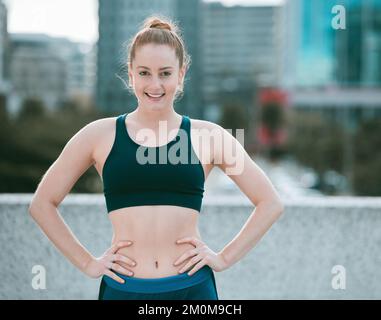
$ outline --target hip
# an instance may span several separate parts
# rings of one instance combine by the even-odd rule
[[[133,300],[137,299],[180,300],[186,299],[195,300],[202,299],[213,300],[218,300],[218,296],[214,274],[213,270],[207,265],[206,265],[190,276],[187,273],[158,278],[148,278],[128,277],[122,274],[116,273],[126,281],[122,284],[105,275],[102,278],[98,298],[100,300]]]

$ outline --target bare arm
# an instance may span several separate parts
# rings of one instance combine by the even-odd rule
[[[95,127],[92,123],[85,126],[70,139],[59,156],[46,172],[38,186],[29,207],[29,212],[32,217],[46,235],[53,243],[60,252],[82,271],[84,271],[87,265],[93,257],[80,243],[63,220],[57,208],[64,198],[70,191],[75,183],[86,170],[94,163],[93,156],[93,150],[96,133]]]
[[[222,127],[214,124],[222,132],[224,143],[219,147],[217,146],[214,151],[214,164],[218,166],[232,179],[256,207],[242,228],[232,241],[225,246],[219,253],[229,267],[241,259],[255,246],[268,230],[271,226],[279,217],[283,211],[284,207],[275,189],[261,168],[252,160],[238,140]],[[229,149],[233,145],[233,154]]]

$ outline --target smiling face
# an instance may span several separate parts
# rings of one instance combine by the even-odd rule
[[[174,49],[166,45],[147,44],[136,49],[136,53],[128,72],[130,84],[133,88],[140,107],[151,109],[164,109],[172,107],[176,92],[182,86],[185,67],[179,68],[179,62]]]

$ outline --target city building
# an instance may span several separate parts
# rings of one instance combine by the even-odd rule
[[[306,0],[285,0],[282,10],[282,21],[283,25],[282,32],[282,37],[284,40],[282,43],[282,86],[289,88],[306,86],[306,87],[326,85],[334,83],[334,41],[335,31],[331,25],[333,15],[331,12],[334,1]]]
[[[283,33],[284,39],[282,53],[282,76],[281,87],[287,89],[290,103],[295,108],[320,113],[331,119],[336,120],[350,130],[355,131],[359,123],[364,119],[381,116],[381,37],[381,2],[374,0],[341,0],[342,28],[333,27],[332,21],[339,12],[333,9],[338,3],[332,0],[327,1],[313,0],[286,0],[282,9]]]
[[[335,59],[336,65],[335,72],[337,83],[347,86],[374,87],[381,87],[381,2],[377,0],[365,0],[361,1],[347,0],[343,2],[346,9],[346,28],[345,32],[335,32]]]
[[[6,91],[7,93],[9,89],[8,76],[7,61],[9,57],[8,35],[7,28],[7,9],[4,3],[0,0],[0,93],[4,98],[6,95]]]
[[[199,0],[170,0],[152,1],[130,0],[117,0],[111,1],[99,0],[99,38],[97,46],[97,70],[96,103],[101,110],[111,113],[125,111],[129,112],[135,109],[137,104],[135,96],[130,93],[127,88],[128,77],[127,72],[127,44],[137,32],[146,18],[153,14],[157,14],[166,16],[177,23],[179,27],[186,45],[186,48],[192,59],[192,64],[185,78],[184,97],[175,103],[176,112],[188,114],[193,117],[201,117],[203,110],[201,92],[200,69],[201,69],[199,40],[200,34],[200,24],[199,20],[201,4]]]
[[[255,87],[278,86],[280,79],[281,40],[280,35],[281,19],[281,9],[277,6],[236,6],[228,7],[218,2],[203,3],[203,35],[202,39],[203,55],[203,61],[204,95],[206,103],[211,106],[207,111],[213,111],[212,106],[216,103],[219,109],[225,101],[230,92],[237,99],[241,99],[243,104],[252,105]]]
[[[288,40],[283,42],[282,57],[282,87],[304,87],[335,85],[370,86],[381,85],[381,40],[379,36],[381,32],[381,2],[377,0],[344,0],[339,2],[331,0],[326,1],[312,0],[286,0],[283,7],[283,19],[282,38]],[[334,28],[332,24],[335,16],[340,14],[345,18],[341,21],[346,29]],[[339,3],[341,8],[334,9]]]
[[[24,99],[34,97],[42,100],[46,108],[52,110],[58,108],[66,101],[74,96],[83,95],[91,96],[93,93],[93,89],[95,73],[94,49],[89,45],[72,42],[65,38],[56,38],[41,34],[21,34],[15,33],[10,35],[11,41],[10,75],[13,91],[19,96],[21,103]]]

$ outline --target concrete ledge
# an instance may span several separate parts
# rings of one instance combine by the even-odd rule
[[[219,273],[215,272],[216,281],[220,299],[381,299],[381,293],[381,198],[363,197],[314,197],[310,198],[299,198],[288,201],[284,198],[285,212],[251,252],[229,269]],[[2,284],[0,288],[0,299],[97,299],[100,279],[91,279],[83,274],[61,255],[38,227],[27,211],[32,194],[0,194],[0,237],[2,248],[0,255]],[[110,245],[112,234],[111,224],[108,219],[103,195],[85,194],[69,194],[59,207],[59,212],[80,242],[95,256],[101,255]],[[243,195],[233,196],[208,194],[205,198],[199,224],[202,239],[215,251],[222,249],[240,230],[255,207]],[[34,290],[31,284],[34,275],[31,268],[36,265],[42,265],[46,271],[46,290]],[[345,270],[345,289],[332,289],[332,279],[336,276],[332,272],[332,268],[337,265],[343,266]]]

